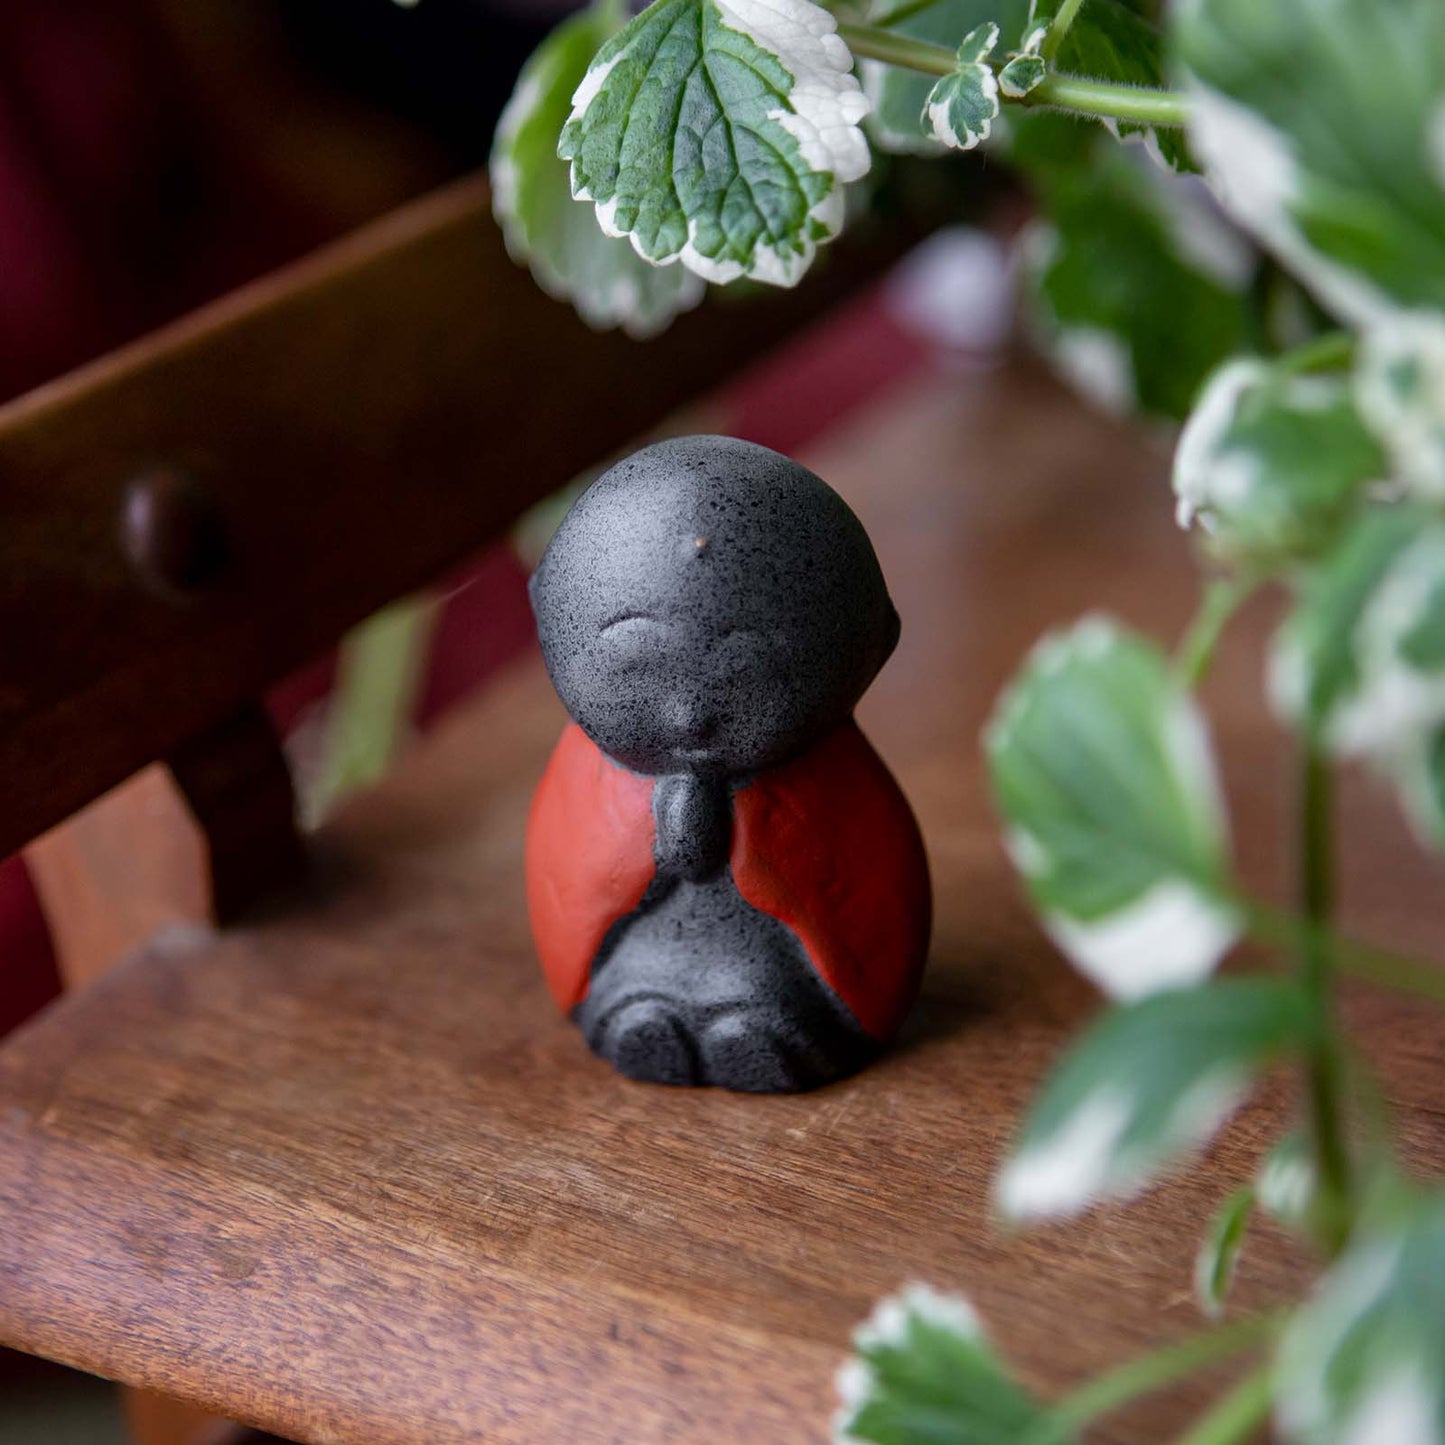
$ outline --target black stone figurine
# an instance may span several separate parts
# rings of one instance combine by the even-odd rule
[[[575,502],[547,549],[530,586],[546,668],[574,723],[564,732],[534,799],[527,844],[528,901],[548,985],[595,1051],[633,1079],[764,1092],[805,1089],[852,1073],[895,1033],[916,992],[929,932],[930,893],[924,849],[906,799],[852,719],[853,708],[897,643],[899,624],[870,541],[856,516],[828,485],[793,461],[759,446],[721,437],[693,437],[650,446],[611,468]]]

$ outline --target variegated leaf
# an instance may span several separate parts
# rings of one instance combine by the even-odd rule
[[[557,137],[570,112],[571,98],[596,53],[616,29],[608,17],[596,7],[565,20],[527,61],[497,127],[490,163],[494,208],[512,258],[527,265],[540,286],[551,296],[570,301],[587,323],[600,329],[620,327],[638,338],[661,332],[677,314],[698,304],[706,283],[680,266],[658,267],[643,260],[624,239],[606,236],[597,225],[592,208],[571,198],[568,167],[556,154]]]
[[[1395,476],[1411,494],[1435,503],[1445,501],[1445,317],[1435,312],[1411,312],[1383,319],[1367,330],[1361,344],[1357,375],[1357,395],[1359,411],[1391,458]]]
[[[1182,58],[1197,79],[1189,126],[1193,148],[1225,205],[1340,317],[1361,323],[1407,307],[1445,309],[1445,7],[1432,0],[1192,0],[1181,7],[1177,33]]]
[[[1259,1072],[1279,1056],[1306,1043],[1314,1023],[1310,1005],[1295,981],[1272,978],[1218,980],[1192,989],[1171,991],[1110,1011],[1074,1045],[1049,1078],[996,1185],[996,1198],[1006,1217],[1026,1219],[1074,1214],[1100,1200],[1129,1196],[1145,1186],[1184,1153],[1206,1142],[1242,1099]]]
[[[677,260],[707,281],[727,282],[744,276],[784,286],[798,282],[821,244],[837,233],[844,219],[844,184],[861,178],[869,168],[869,149],[859,124],[868,108],[833,16],[810,0],[656,0],[598,52],[573,98],[573,111],[562,132],[558,153],[570,162],[573,195],[593,202],[605,233],[628,237],[638,254],[657,265]]]
[[[1406,1207],[1392,1219],[1359,1232],[1323,1280],[1312,1301],[1295,1314],[1281,1343],[1275,1375],[1276,1423],[1287,1445],[1445,1445],[1445,1199],[1433,1194]]]
[[[924,110],[925,119],[934,138],[951,149],[970,150],[986,140],[1000,111],[999,84],[989,60],[999,40],[999,25],[990,23],[969,32],[957,49],[958,66],[953,73],[938,80],[927,97]]]
[[[855,1336],[856,1356],[839,1371],[838,1386],[843,1405],[834,1423],[834,1439],[841,1445],[872,1441],[876,1445],[909,1445],[913,1442],[946,1441],[953,1445],[1065,1445],[1074,1438],[1071,1431],[1054,1425],[1044,1408],[1012,1379],[987,1342],[977,1315],[965,1299],[940,1294],[924,1285],[913,1284],[880,1303]]]
[[[1213,374],[1181,435],[1174,460],[1173,481],[1182,526],[1197,520],[1218,553],[1266,566],[1308,558],[1324,551],[1359,507],[1369,483],[1381,481],[1390,471],[1384,452],[1359,415],[1349,375],[1301,375],[1260,359],[1239,359]]]
[[[1001,700],[985,739],[994,797],[1005,822],[1008,846],[1053,939],[1081,971],[1115,997],[1128,999],[1197,982],[1211,971],[1236,937],[1240,922],[1227,896],[1226,834],[1211,751],[1201,715],[1157,649],[1097,616],[1042,641]]]
[[[897,153],[942,154],[944,147],[933,135],[926,112],[926,102],[935,82],[930,77],[909,69],[864,58],[860,63],[860,74],[874,109],[865,124],[879,149]],[[940,0],[889,28],[902,36],[956,49],[960,37],[991,21],[999,26],[1001,46],[1009,49],[1021,41],[1028,5],[1027,0]]]

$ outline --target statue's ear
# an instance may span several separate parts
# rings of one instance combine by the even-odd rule
[[[535,620],[540,620],[538,616],[540,567],[529,576],[527,583],[527,591],[532,612]]]

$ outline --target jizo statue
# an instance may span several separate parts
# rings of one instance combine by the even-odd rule
[[[803,1090],[854,1072],[894,1035],[916,995],[930,928],[930,886],[921,837],[905,797],[852,718],[853,709],[896,645],[900,627],[870,541],[857,517],[826,483],[783,455],[734,439],[699,436],[652,445],[611,468],[574,504],[549,545],[530,585],[546,668],[571,717],[534,798],[527,842],[527,892],[536,944],[551,991],[595,1052],[635,1079],[753,1091]]]

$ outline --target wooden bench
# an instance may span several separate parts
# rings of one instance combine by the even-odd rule
[[[210,839],[223,927],[167,928],[0,1046],[0,1340],[305,1442],[419,1445],[466,1441],[792,1442],[824,1439],[849,1332],[879,1296],[915,1276],[969,1293],[1030,1382],[1051,1391],[1199,1323],[1190,1295],[1191,1257],[1208,1215],[1281,1127],[1290,1088],[1271,1084],[1187,1178],[1065,1227],[1009,1236],[989,1219],[988,1182],[1042,1071],[1094,1002],[1030,921],[997,840],[976,743],[994,696],[1040,631],[1101,606],[1171,638],[1186,622],[1196,586],[1184,539],[1172,528],[1163,457],[1085,409],[1031,362],[926,378],[846,423],[803,458],[842,491],[871,529],[904,622],[902,643],[859,715],[912,798],[930,846],[939,913],[925,993],[899,1049],[857,1079],[807,1096],[760,1098],[639,1086],[612,1075],[552,1008],[533,958],[521,899],[523,813],[563,716],[534,657],[463,706],[384,783],[312,839],[304,873],[288,851],[285,788],[247,699],[371,608],[420,582],[849,284],[843,263],[769,317],[719,306],[647,348],[586,334],[505,267],[475,187],[462,187],[171,332],[0,414],[0,479],[23,524],[0,539],[6,647],[24,649],[3,679],[4,843],[19,844],[150,760],[169,757]],[[1270,616],[1254,609],[1211,680],[1246,874],[1279,889],[1287,767],[1259,700],[1259,646]],[[230,565],[178,602],[141,587],[108,528],[127,480],[158,464],[199,478],[227,525]],[[1381,801],[1354,787],[1346,866],[1352,922],[1396,944],[1445,947],[1432,874]],[[1350,1000],[1421,1160],[1445,1159],[1436,1081],[1440,1033],[1428,1014],[1367,993]],[[1245,1306],[1298,1290],[1310,1265],[1265,1227],[1251,1237],[1237,1293]],[[1119,1414],[1095,1438],[1154,1443],[1180,1427],[1228,1371]]]

